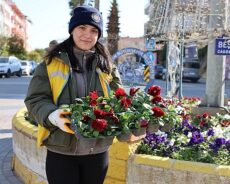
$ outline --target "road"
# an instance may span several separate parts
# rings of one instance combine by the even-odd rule
[[[0,156],[0,181],[7,184],[21,184],[21,183],[11,170],[10,164],[13,152],[12,147],[12,124],[11,124],[13,116],[20,108],[24,106],[24,102],[23,101],[26,95],[28,87],[31,77],[27,77],[23,76],[23,77],[0,78],[0,149],[1,147]],[[198,97],[202,98],[205,93],[205,80],[201,80],[197,83],[183,83],[183,96]],[[162,89],[162,96],[165,96],[165,81],[159,80],[155,80],[153,85],[159,85]],[[230,81],[227,81],[225,87],[225,92],[229,98],[230,96]],[[140,86],[142,89],[146,86]],[[127,90],[129,86],[125,86]]]
[[[24,99],[26,95],[29,83],[32,77],[22,76],[24,77],[14,77],[14,76],[10,78],[0,78],[0,99]],[[185,82],[184,81],[182,86],[183,88],[182,92],[183,96],[194,97],[198,97],[203,98],[205,94],[205,88],[206,84],[205,83],[205,79],[200,79],[198,83]],[[165,96],[165,90],[166,82],[161,80],[155,80],[153,84],[158,85],[162,88],[162,96]],[[230,96],[230,81],[226,81],[225,84],[225,92],[229,98]],[[141,86],[142,90],[145,86]],[[130,86],[126,86],[124,87],[128,87]]]

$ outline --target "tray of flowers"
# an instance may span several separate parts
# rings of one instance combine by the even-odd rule
[[[97,92],[95,91],[90,92],[89,95],[83,98],[79,98],[75,99],[75,104],[65,105],[61,107],[71,112],[70,118],[71,120],[71,127],[74,131],[77,138],[91,138],[108,140],[112,143],[113,138],[116,137],[121,141],[127,141],[132,134],[136,136],[140,136],[146,134],[147,129],[149,125],[153,122],[158,125],[158,119],[156,118],[165,115],[156,112],[156,104],[153,103],[154,94],[159,92],[154,92],[155,88],[150,88],[148,92],[141,91],[139,88],[130,88],[128,95],[123,88],[119,88],[115,91],[111,91],[109,97],[98,96]]]

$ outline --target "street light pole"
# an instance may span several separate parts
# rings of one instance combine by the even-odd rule
[[[182,16],[182,26],[180,46],[180,60],[179,75],[179,99],[180,101],[183,97],[182,92],[182,86],[183,70],[183,65],[184,49],[184,38],[185,26],[184,13],[184,9],[183,7]]]

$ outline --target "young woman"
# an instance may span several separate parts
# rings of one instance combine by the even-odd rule
[[[75,8],[69,23],[69,31],[70,35],[68,39],[59,44],[46,55],[45,61],[38,66],[29,86],[28,93],[25,102],[27,108],[30,116],[34,118],[39,123],[38,132],[38,144],[47,146],[46,171],[47,177],[49,184],[102,184],[106,175],[108,164],[108,151],[109,145],[96,146],[90,149],[80,150],[77,145],[78,141],[68,125],[70,122],[66,119],[62,117],[63,111],[58,107],[61,105],[74,103],[74,99],[87,96],[92,91],[97,91],[98,95],[105,95],[108,91],[103,88],[103,82],[107,82],[113,91],[122,86],[117,69],[113,65],[110,54],[107,50],[98,40],[102,33],[103,25],[101,13],[94,8],[87,6],[80,6]],[[101,80],[99,77],[103,72],[104,76],[110,76]],[[109,82],[108,78],[113,78]]]

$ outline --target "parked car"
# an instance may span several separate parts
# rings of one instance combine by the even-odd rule
[[[161,65],[155,65],[155,71],[154,72],[156,80],[157,79],[161,79],[163,74],[164,67]]]
[[[28,76],[33,74],[35,69],[32,62],[31,61],[23,60],[22,62],[21,60],[22,70],[22,74],[24,75],[28,75]]]
[[[32,75],[34,73],[36,68],[38,65],[38,63],[34,61],[31,61],[32,67]]]
[[[193,82],[198,82],[198,81],[201,77],[200,72],[200,68],[201,66],[198,60],[199,59],[186,59],[183,63],[183,80],[189,80]]]
[[[183,65],[182,80],[189,80],[193,82],[198,82],[198,81],[201,77],[200,72],[200,68],[201,66],[198,60],[199,59],[184,59]],[[162,79],[165,80],[166,80],[166,69],[164,69],[163,72]],[[179,81],[179,70],[177,70],[176,73],[176,81]],[[170,81],[170,78],[169,79]]]
[[[0,75],[1,77],[4,76],[8,78],[13,75],[15,75],[19,77],[21,77],[22,73],[21,64],[19,59],[13,56],[9,56],[11,57],[0,57]]]

